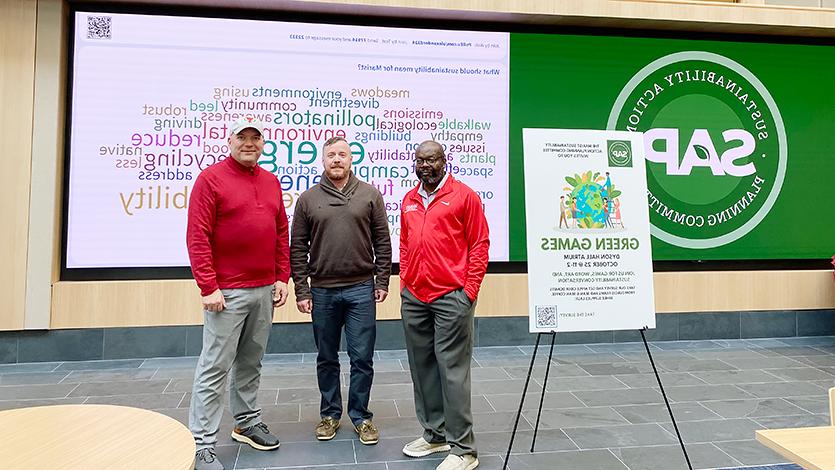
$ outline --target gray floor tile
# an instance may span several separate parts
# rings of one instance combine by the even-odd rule
[[[75,398],[40,399],[4,400],[0,402],[0,411],[4,410],[22,408],[41,406],[46,406],[72,404],[82,404],[86,399],[86,397],[77,397]]]
[[[648,405],[617,406],[612,408],[629,422],[633,424],[650,423],[667,423],[671,421],[668,409],[665,404],[652,404]],[[698,403],[684,403],[682,404],[671,404],[672,411],[677,422],[705,420],[710,419],[717,419],[722,417]]]
[[[556,429],[540,429],[537,433],[537,439],[535,448],[536,452],[544,452],[570,450],[576,450],[577,446],[568,438],[562,430]],[[479,432],[476,436],[476,444],[480,455],[485,454],[499,454],[503,457],[506,453],[510,440],[510,432]],[[512,454],[529,453],[532,444],[533,430],[529,431],[518,431],[514,439]]]
[[[320,402],[320,393],[318,388],[295,389],[287,388],[278,390],[278,395],[277,404],[297,403],[310,403],[312,404]]]
[[[494,412],[490,413],[473,413],[473,429],[475,433],[486,432],[511,432],[513,428],[516,412]],[[520,419],[519,430],[533,429],[527,425]]]
[[[120,381],[97,383],[80,383],[72,392],[70,396],[105,396],[156,393],[162,393],[168,385],[171,380],[165,379],[160,380],[132,381]],[[72,383],[67,385],[75,387]]]
[[[733,368],[746,370],[751,369],[775,369],[795,367],[801,367],[805,365],[803,363],[794,359],[786,357],[763,357],[762,359],[758,358],[733,358],[723,359],[722,361],[734,367]]]
[[[519,347],[515,346],[495,346],[493,347],[482,347],[474,348],[473,357],[478,358],[492,358],[497,357],[520,356],[525,355]]]
[[[506,380],[496,380],[472,382],[471,388],[474,395],[497,394],[506,394],[511,393],[521,394],[525,384],[524,380],[512,379]],[[538,392],[542,390],[541,385],[532,379],[528,385],[528,392]],[[552,380],[549,376],[549,382]]]
[[[146,359],[141,363],[140,368],[150,368],[154,369],[161,368],[189,368],[194,369],[197,364],[198,357],[194,356],[188,356],[186,357],[154,358]]]
[[[742,384],[755,383],[782,382],[782,379],[769,373],[759,370],[729,370],[725,371],[692,372],[692,375],[709,384],[715,385],[722,384]]]
[[[600,344],[591,344],[587,345],[593,352],[637,352],[646,354],[645,345],[641,342],[622,342],[624,343]],[[650,344],[649,346],[651,351],[661,350],[656,346]]]
[[[690,373],[660,373],[661,382],[665,388],[674,386],[697,385],[704,385],[705,382],[697,378]],[[619,375],[614,377],[631,388],[658,388],[658,380],[654,374],[640,374],[636,375]]]
[[[495,380],[506,380],[512,378],[505,370],[504,368],[496,367],[479,367],[471,369],[471,379],[474,383],[476,381]],[[411,383],[411,379],[410,376],[408,382]],[[375,384],[376,382],[376,374],[375,376]]]
[[[671,445],[644,447],[636,447],[613,449],[614,453],[632,470],[656,470],[687,469],[687,462],[679,444]],[[740,463],[711,444],[688,444],[686,448],[687,454],[694,469],[715,469],[715,468],[736,466]]]
[[[100,370],[75,370],[69,373],[61,383],[103,382],[121,381],[132,380],[149,380],[154,374],[155,370],[151,369],[142,369],[134,368],[132,369]]]
[[[235,468],[234,466],[241,446],[236,443],[235,444],[223,445],[216,446],[216,455],[217,457],[225,467],[225,468],[230,470]]]
[[[715,341],[711,340],[695,340],[693,341],[680,341],[658,342],[654,343],[654,345],[663,350],[683,350],[687,351],[694,350],[721,349],[724,347]]]
[[[835,336],[814,336],[810,337],[781,338],[781,342],[791,345],[818,346],[835,346]]]
[[[732,370],[738,368],[725,361],[714,359],[706,359],[702,360],[698,359],[671,359],[658,361],[657,365],[660,370],[671,372],[689,372],[712,371],[717,371]]]
[[[755,436],[755,431],[764,428],[751,419],[728,419],[726,420],[715,420],[693,421],[678,423],[679,430],[685,443],[704,443],[733,440],[744,440]],[[660,423],[666,430],[674,435],[675,431],[671,423]]]
[[[586,406],[573,394],[568,392],[546,392],[545,396],[542,402],[543,409],[551,409],[574,408]],[[496,411],[517,411],[519,408],[521,394],[492,394],[483,396]],[[524,410],[538,409],[542,398],[541,392],[533,392],[525,395]]]
[[[48,384],[56,384],[62,381],[70,372],[63,371],[61,372],[39,372],[25,373],[3,374],[0,375],[0,385],[25,385]]]
[[[748,393],[733,385],[701,385],[698,386],[664,387],[667,395],[670,399],[677,402],[720,400],[741,399],[754,398],[752,394]]]
[[[440,463],[443,459],[426,457],[424,458],[407,460],[393,461],[388,462],[388,470],[434,470]],[[493,455],[481,456],[480,454],[478,470],[501,470],[503,462],[500,456]],[[328,469],[320,469],[323,470],[330,470]]]
[[[719,448],[739,461],[744,465],[764,465],[784,463],[788,462],[786,458],[781,456],[755,440],[749,439],[744,440],[725,442],[718,442],[714,444]]]
[[[400,359],[407,359],[408,357],[407,351],[404,349],[400,350],[382,350],[378,351],[378,355],[381,360]]]
[[[543,379],[547,370],[549,377],[557,379],[564,377],[587,376],[591,375],[579,366],[574,364],[568,365],[560,365],[552,364],[550,368],[545,365],[539,365],[535,366],[531,374],[532,378]],[[527,376],[529,367],[505,367],[503,368],[510,377],[514,379],[520,379],[524,380]]]
[[[20,385],[0,386],[0,400],[14,400],[37,399],[66,398],[78,385],[76,384],[47,384],[45,385]]]
[[[84,404],[104,404],[124,406],[146,409],[151,410],[176,408],[184,398],[184,393],[163,394],[155,393],[149,394],[139,394],[111,396],[92,396],[87,398]]]
[[[705,360],[719,359],[721,360],[734,358],[735,359],[760,359],[765,357],[757,348],[749,347],[750,348],[734,349],[724,349],[700,351],[691,351],[688,353],[696,359]]]
[[[265,354],[262,361],[262,364],[293,363],[302,363],[303,355],[302,353],[286,353],[282,354]]]
[[[804,382],[781,382],[779,383],[757,384],[744,384],[738,385],[739,388],[756,397],[761,398],[804,396],[819,394],[826,394],[826,390],[820,387]]]
[[[572,364],[611,364],[627,361],[622,356],[616,353],[606,352],[607,353],[585,354],[578,354],[554,356],[553,361],[557,364],[563,365]]]
[[[353,444],[356,451],[356,458],[357,462],[382,462],[408,459],[408,457],[403,454],[402,450],[405,444],[418,436],[416,435],[411,437],[387,438],[381,438],[377,444],[372,446],[364,446],[357,441]],[[438,458],[443,458],[447,454],[437,454]]]
[[[593,390],[604,390],[627,389],[626,385],[613,377],[603,376],[592,377],[568,377],[557,380],[549,380],[547,387],[547,391],[570,391]]]
[[[56,368],[56,371],[94,370],[125,369],[129,369],[138,368],[144,361],[140,359],[120,359],[116,360],[85,361],[75,362],[65,362]]]
[[[828,415],[824,415],[802,414],[803,415],[785,416],[777,416],[757,418],[754,420],[762,426],[769,429],[825,426],[830,424],[830,420]]]
[[[829,355],[823,355],[819,356],[808,356],[796,357],[790,358],[798,362],[802,365],[809,365],[819,367],[835,367],[835,356]],[[788,367],[799,367],[796,365],[789,365]]]
[[[195,368],[162,368],[156,369],[150,379],[188,379],[189,381],[193,380],[195,373]],[[152,369],[144,369],[141,370],[154,370]]]
[[[594,352],[588,345],[555,345],[554,350],[554,355],[580,355]],[[540,346],[537,355],[547,355],[550,348],[550,341],[548,344],[540,343]],[[519,348],[525,355],[531,355],[534,350],[534,346],[530,345],[519,346]]]
[[[806,411],[813,414],[825,414],[829,413],[829,401],[827,396],[818,394],[814,396],[798,397],[788,397],[784,399],[793,405],[797,406]]]
[[[789,357],[830,355],[824,350],[818,349],[814,347],[804,346],[787,346],[789,347],[775,348],[766,348],[780,355]]]
[[[298,404],[281,404],[279,405],[262,405],[261,410],[261,417],[264,422],[272,423],[295,422],[299,422],[300,418],[300,410]]]
[[[652,357],[655,362],[666,360],[682,360],[686,359],[691,360],[697,359],[695,358],[692,351],[666,350],[652,348]],[[643,352],[623,352],[617,353],[628,362],[644,362],[649,364],[650,361],[645,351]]]
[[[540,429],[551,429],[592,426],[609,426],[623,424],[629,424],[626,420],[612,409],[607,407],[599,408],[580,408],[557,410],[543,410],[541,416]],[[530,423],[536,423],[536,411],[525,411],[522,416]]]
[[[423,429],[420,425],[415,417],[408,418],[404,417],[394,417],[390,418],[383,418],[375,419],[375,423],[379,428],[381,433],[381,437],[386,438],[401,438],[411,440],[423,434]],[[346,430],[351,430],[352,439],[354,435],[353,429],[346,415],[342,418],[345,423]]]
[[[278,389],[296,389],[301,388],[310,389],[314,389],[318,388],[318,384],[316,375],[312,373],[307,375],[290,375],[286,376],[278,375],[263,375],[262,374],[260,388]]]
[[[28,363],[6,364],[0,364],[0,374],[17,373],[51,372],[57,370],[55,369],[63,363],[59,362],[40,362],[38,363]]]
[[[580,449],[590,449],[671,444],[677,442],[676,438],[657,424],[650,423],[646,424],[635,424],[616,426],[573,428],[564,428],[563,430]]]
[[[835,376],[830,370],[826,370],[815,367],[805,367],[801,368],[771,369],[767,372],[788,381],[813,381],[818,380],[822,381],[831,380],[835,380]]]
[[[260,468],[273,467],[309,466],[318,465],[355,463],[353,442],[344,440],[322,442],[283,442],[279,450],[266,452],[253,449],[248,446],[242,446],[239,452],[236,467],[241,468],[248,468],[255,467]]]
[[[574,395],[586,405],[591,407],[600,406],[634,405],[643,404],[663,403],[663,397],[657,390],[650,388],[637,388],[633,389],[619,390],[616,394],[609,391],[580,391],[574,392]]]
[[[325,467],[317,466],[294,467],[293,470],[387,470],[385,462],[379,462],[375,463],[346,464],[334,465],[330,465]],[[268,467],[264,470],[279,470],[287,467]]]
[[[777,398],[770,399],[758,399],[715,401],[704,402],[703,406],[713,411],[724,418],[758,418],[772,416],[780,416],[804,414],[808,414],[802,409],[794,405],[783,399]]]
[[[583,469],[606,470],[629,470],[610,450],[580,450],[578,451],[548,452],[530,454],[512,455],[509,461],[509,469],[514,470],[540,470],[544,469],[555,470],[574,470]]]
[[[652,366],[648,363],[616,363],[612,364],[586,364],[580,365],[581,368],[593,376],[608,375],[628,375],[653,373]]]
[[[410,382],[406,384],[383,384],[379,385],[375,384],[372,388],[371,393],[371,399],[375,400],[409,398],[413,398],[414,395],[413,386]],[[342,395],[347,397],[347,393]]]

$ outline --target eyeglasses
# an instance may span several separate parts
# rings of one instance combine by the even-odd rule
[[[420,166],[426,164],[430,165],[434,165],[442,159],[442,157],[434,157],[426,159],[420,158],[415,158],[414,161],[415,166]]]

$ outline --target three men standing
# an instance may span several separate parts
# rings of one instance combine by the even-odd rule
[[[228,140],[231,156],[201,172],[195,182],[189,204],[186,240],[192,271],[202,296],[204,321],[202,350],[196,369],[189,413],[189,426],[197,445],[196,470],[223,470],[214,450],[223,409],[221,401],[228,374],[230,407],[236,423],[231,438],[260,450],[271,450],[279,447],[279,441],[261,421],[261,410],[256,401],[261,375],[261,364],[272,324],[274,307],[284,305],[288,295],[287,284],[290,274],[287,219],[280,187],[276,177],[256,164],[264,148],[263,125],[259,120],[242,118],[231,125]]]
[[[435,141],[426,141],[418,146],[415,157],[415,169],[420,183],[405,196],[401,208],[400,266],[401,296],[401,314],[414,390],[416,415],[424,430],[423,436],[407,444],[402,450],[407,456],[420,457],[449,450],[449,454],[436,470],[471,470],[479,466],[472,428],[470,368],[473,343],[473,314],[479,290],[487,268],[489,245],[489,232],[481,200],[473,190],[446,173],[446,157],[442,146]]]
[[[312,315],[314,338],[318,350],[317,363],[317,377],[321,397],[320,410],[321,420],[314,430],[318,440],[330,440],[335,436],[343,412],[340,385],[340,367],[338,355],[341,333],[344,326],[351,372],[348,401],[348,414],[362,444],[377,444],[380,433],[372,421],[373,415],[368,408],[373,377],[373,358],[376,335],[376,303],[386,300],[391,267],[391,245],[384,201],[380,192],[372,186],[357,179],[351,171],[352,156],[350,147],[344,138],[334,137],[325,142],[323,149],[324,176],[319,183],[302,194],[296,204],[293,222],[290,253],[297,304],[299,311]]]

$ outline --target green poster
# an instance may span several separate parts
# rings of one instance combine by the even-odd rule
[[[645,132],[649,210],[654,260],[789,259],[826,258],[832,255],[835,230],[835,210],[829,202],[835,169],[835,88],[835,49],[826,46],[588,36],[513,34],[511,38],[510,117],[511,227],[524,227],[521,128],[609,129]],[[525,236],[522,230],[511,231],[510,259],[525,260]],[[614,158],[626,159],[625,149],[614,147]]]

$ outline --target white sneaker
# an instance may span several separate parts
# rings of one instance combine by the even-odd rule
[[[450,454],[436,468],[436,470],[472,470],[479,466],[479,460],[471,454],[466,454],[461,456]]]
[[[450,450],[450,446],[446,443],[429,443],[422,437],[421,437],[406,444],[403,449],[404,454],[410,457],[422,457],[439,452],[445,452]]]

